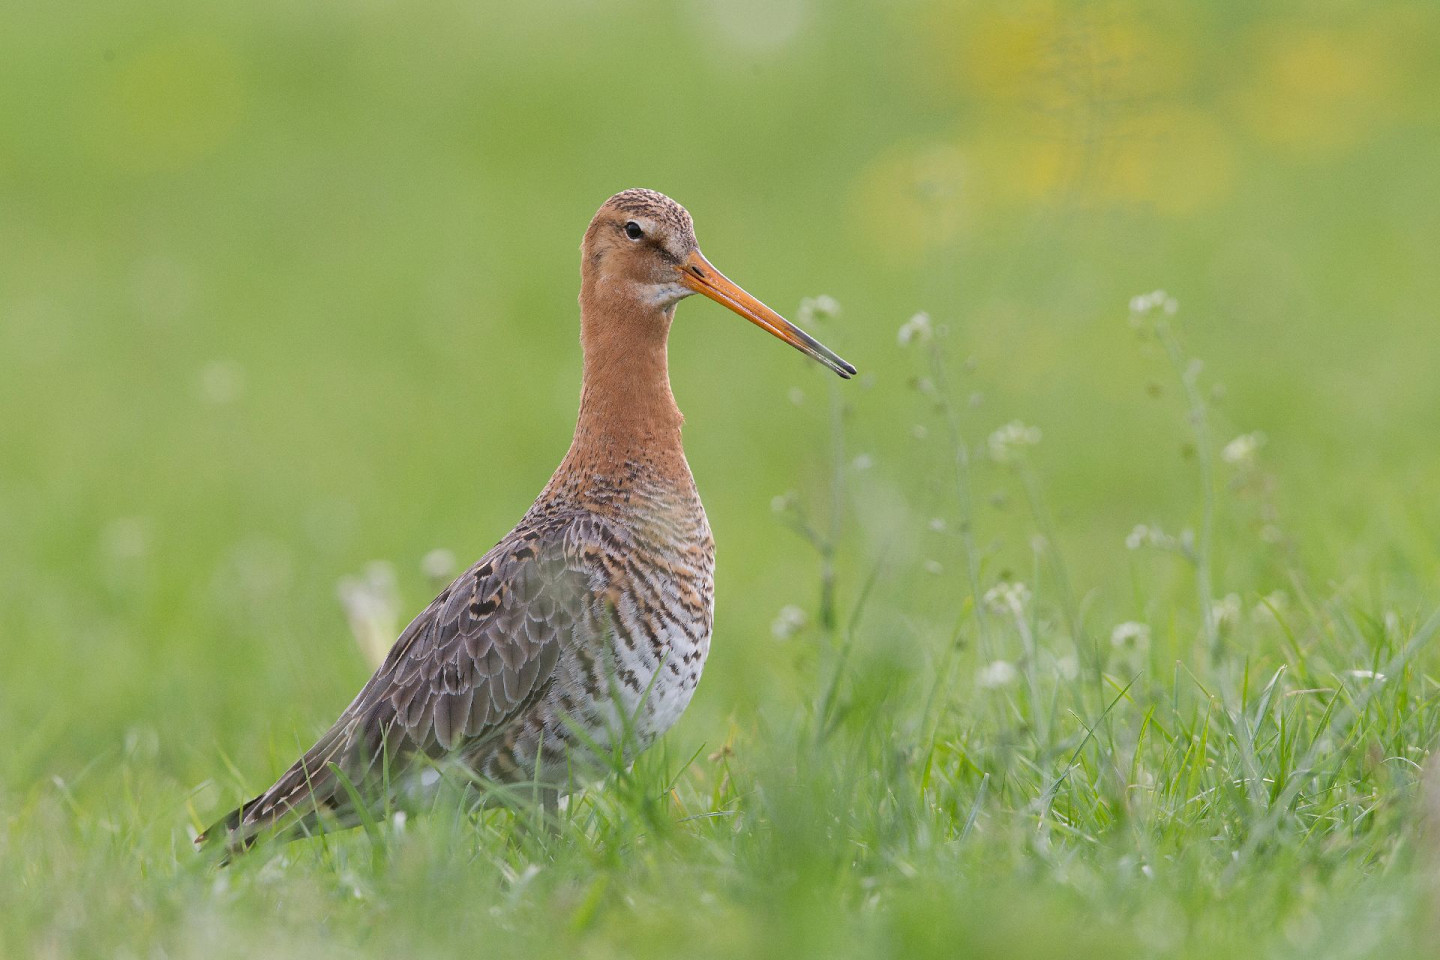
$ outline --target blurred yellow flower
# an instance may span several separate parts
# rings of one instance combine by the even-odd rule
[[[1051,0],[1023,0],[1015,2],[938,3],[928,9],[924,39],[933,84],[966,96],[987,110],[1067,110],[1121,107],[1181,91],[1193,71],[1189,49],[1153,23],[1114,6],[1058,3]]]
[[[1259,28],[1257,40],[1258,68],[1251,83],[1237,95],[1238,113],[1258,138],[1303,152],[1331,152],[1355,145],[1395,117],[1397,101],[1398,61],[1387,53],[1383,34],[1368,30],[1306,29],[1289,20]]]
[[[966,161],[958,147],[946,144],[899,147],[877,158],[861,173],[854,186],[850,205],[857,242],[879,260],[899,267],[934,248],[941,247],[955,240],[966,222],[969,194],[966,182]]]
[[[1226,196],[1233,181],[1233,140],[1207,107],[1185,102],[1195,71],[1195,50],[1182,41],[1186,33],[1117,6],[1061,4],[1047,0],[1023,0],[1017,3],[938,4],[930,10],[930,31],[925,39],[932,67],[930,81],[958,99],[958,107],[969,113],[963,147],[974,183],[968,186],[975,202],[1030,206],[1042,198],[1097,208],[1138,207],[1168,215],[1187,216]]]
[[[1057,121],[1036,124],[1027,130],[986,133],[971,149],[976,195],[1029,205],[1044,197],[1088,208],[1139,208],[1166,215],[1188,217],[1228,195],[1234,180],[1235,161],[1233,138],[1215,117],[1197,110],[1166,108],[1111,119],[1095,125],[1088,135],[1083,127],[1068,127]]]
[[[1116,132],[1098,172],[1097,192],[1104,198],[1120,203],[1147,206],[1162,214],[1185,215],[1196,212],[1228,194],[1234,175],[1235,157],[1230,135],[1214,117],[1196,110],[1168,109],[1137,119],[1129,130]]]
[[[244,93],[237,61],[227,48],[211,37],[172,38],[117,64],[98,93],[91,134],[105,162],[134,173],[182,170],[220,146],[232,134],[243,109]]]

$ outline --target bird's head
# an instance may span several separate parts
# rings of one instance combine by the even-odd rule
[[[855,375],[854,367],[723,275],[700,252],[689,213],[679,204],[663,194],[645,189],[630,189],[612,196],[600,207],[587,229],[582,246],[582,289],[613,302],[617,300],[668,315],[679,301],[697,292],[717,302],[827,366],[844,379]]]

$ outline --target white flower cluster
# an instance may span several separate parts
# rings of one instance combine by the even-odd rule
[[[1149,293],[1133,296],[1130,302],[1130,311],[1133,323],[1138,325],[1139,321],[1158,310],[1167,316],[1172,316],[1178,311],[1178,302],[1163,290],[1157,289]]]
[[[792,637],[807,625],[807,617],[803,609],[794,605],[787,605],[780,610],[771,625],[772,635],[778,640],[783,640]]]
[[[1005,425],[992,433],[988,439],[988,446],[991,459],[1002,463],[1011,462],[1020,456],[1024,447],[1033,446],[1039,443],[1042,437],[1040,429],[1017,420]]]
[[[362,575],[342,578],[338,583],[337,591],[354,638],[367,661],[376,667],[382,662],[395,637],[399,610],[399,595],[395,571],[392,565],[383,561],[373,561],[366,566]]]
[[[444,548],[436,548],[426,553],[421,562],[421,569],[425,576],[431,580],[448,582],[453,578],[457,569],[457,561],[453,552]]]
[[[1257,431],[1238,436],[1225,445],[1221,452],[1222,461],[1239,467],[1253,467],[1257,460],[1259,451],[1266,441],[1265,434]]]
[[[817,320],[821,321],[831,319],[839,315],[841,311],[840,305],[834,298],[827,295],[803,298],[799,307],[797,319],[801,326],[808,327],[814,325]]]
[[[1231,593],[1212,603],[1211,612],[1212,618],[1218,629],[1231,629],[1239,622],[1241,614],[1241,602],[1238,594]]]
[[[1151,633],[1149,625],[1139,622],[1123,622],[1114,628],[1111,635],[1111,645],[1120,651],[1137,653],[1145,651],[1149,646]]]
[[[981,668],[977,673],[976,679],[979,686],[985,689],[994,689],[1011,685],[1018,679],[1018,671],[1012,663],[1002,660],[997,660]]]
[[[897,336],[898,343],[902,348],[913,342],[927,342],[933,337],[933,331],[931,320],[928,313],[921,312],[914,315],[899,328]]]
[[[927,377],[915,377],[910,382],[910,386],[923,395],[929,397],[934,397],[938,393],[933,380]]]
[[[993,612],[1013,614],[1018,617],[1022,615],[1032,595],[1024,583],[1016,581],[1004,581],[986,591],[982,600]]]
[[[1182,530],[1178,538],[1165,532],[1161,527],[1139,524],[1126,536],[1125,545],[1131,551],[1145,547],[1189,553],[1193,551],[1194,543],[1194,533],[1189,528]]]

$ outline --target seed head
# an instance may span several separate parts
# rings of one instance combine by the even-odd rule
[[[1032,595],[1024,583],[1016,581],[1004,581],[986,591],[982,601],[996,613],[1009,614],[1021,617]]]
[[[778,640],[788,639],[793,636],[806,626],[808,619],[803,609],[794,605],[785,605],[777,614],[771,625],[772,635]]]
[[[905,347],[914,342],[922,343],[927,342],[933,337],[933,328],[928,313],[921,312],[914,315],[899,328],[897,336],[898,345]]]
[[[1226,462],[1240,468],[1249,468],[1256,465],[1260,448],[1265,444],[1266,438],[1264,434],[1257,431],[1238,436],[1225,445],[1221,452],[1221,458]]]
[[[1002,463],[1012,462],[1022,457],[1024,448],[1038,444],[1042,437],[1040,429],[1016,420],[994,431],[988,439],[989,452],[992,460]]]

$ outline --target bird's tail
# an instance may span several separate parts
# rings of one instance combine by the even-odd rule
[[[323,825],[346,826],[354,817],[351,795],[353,788],[345,779],[340,766],[351,736],[345,725],[337,724],[297,761],[265,792],[232,811],[195,838],[195,845],[201,849],[224,849],[225,859],[250,848],[264,834],[279,839],[293,839],[319,830]]]

